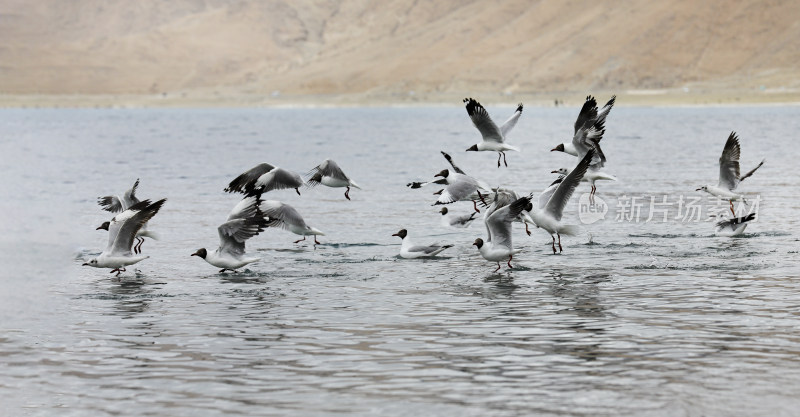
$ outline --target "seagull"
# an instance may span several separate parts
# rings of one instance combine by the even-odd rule
[[[589,150],[595,150],[595,156],[591,163],[589,168],[584,176],[584,180],[591,183],[590,201],[593,202],[596,191],[595,181],[601,180],[618,181],[615,176],[601,171],[605,164],[606,158],[600,146],[600,142],[605,132],[605,120],[615,102],[616,96],[612,97],[603,108],[598,111],[596,100],[593,96],[588,96],[574,125],[574,135],[571,143],[561,143],[550,151],[559,151],[583,158]],[[564,175],[569,173],[568,169],[562,168],[552,172]]]
[[[306,184],[309,187],[313,187],[320,183],[323,185],[330,187],[346,187],[345,196],[350,201],[349,192],[351,187],[361,189],[361,187],[351,180],[340,168],[336,162],[330,159],[326,159],[323,163],[314,168],[309,172],[310,177]]]
[[[467,151],[493,151],[498,152],[498,169],[500,166],[500,156],[502,156],[505,166],[507,167],[505,151],[510,150],[520,152],[518,148],[505,143],[508,134],[516,124],[523,110],[523,104],[519,103],[514,113],[502,126],[498,128],[482,105],[472,98],[466,98],[462,101],[466,104],[466,110],[474,125],[480,132],[482,136],[482,141],[467,149]]]
[[[303,236],[303,238],[292,243],[298,243],[305,240],[307,235],[313,235],[315,244],[321,244],[317,240],[316,235],[325,235],[323,232],[313,227],[308,226],[301,215],[291,206],[280,201],[266,200],[259,205],[261,210],[269,219],[268,227],[279,227],[289,231],[295,234]]]
[[[246,197],[235,206],[230,213],[226,221],[217,228],[220,240],[220,247],[210,254],[204,247],[190,255],[200,257],[210,264],[221,269],[220,274],[230,269],[233,273],[237,269],[259,260],[259,258],[245,258],[245,242],[249,239],[263,231],[267,226],[269,218],[259,209],[260,200],[255,197]]]
[[[139,184],[138,177],[132,187],[121,196],[106,196],[98,198],[98,204],[106,211],[114,213],[121,212],[131,207],[141,201],[134,195]],[[144,236],[158,241],[158,235],[154,232],[147,229],[146,222],[139,230],[136,235],[136,243],[133,248],[135,254],[141,253],[141,248],[144,242]],[[95,230],[109,230],[110,222],[105,222]]]
[[[469,214],[455,215],[457,214],[450,213],[447,207],[443,207],[440,211],[442,218],[442,225],[449,227],[464,228],[468,227],[471,223],[475,220],[476,212],[472,212]]]
[[[274,190],[293,189],[300,195],[299,187],[303,186],[304,182],[299,174],[287,170],[267,163],[262,163],[241,174],[231,181],[224,191],[230,193],[242,193],[248,196],[255,196],[260,198],[261,194]]]
[[[719,214],[717,217],[718,221],[715,226],[715,235],[730,237],[739,235],[743,233],[747,226],[749,221],[755,220],[756,213],[751,213],[743,217],[736,217],[729,219],[725,219],[723,215]]]
[[[453,246],[454,245],[440,245],[436,243],[428,245],[415,245],[407,238],[408,234],[406,229],[402,229],[391,236],[399,236],[402,240],[400,255],[403,258],[410,259],[422,257],[431,257],[435,256],[444,250]]]
[[[447,187],[438,193],[439,197],[437,201],[434,205],[445,204],[450,204],[459,201],[472,201],[476,212],[480,213],[476,203],[479,199],[485,204],[484,196],[492,192],[491,188],[485,183],[463,174],[451,173],[448,169],[444,169],[434,176],[441,177],[447,182]]]
[[[558,241],[559,251],[563,251],[560,241],[560,234],[571,235],[575,235],[578,231],[578,227],[574,225],[565,225],[560,222],[563,215],[563,211],[567,203],[581,179],[586,172],[594,155],[594,150],[589,150],[583,158],[573,170],[560,181],[557,180],[542,193],[539,198],[539,208],[531,213],[531,217],[537,226],[544,229],[550,234],[553,241],[552,245],[553,253],[556,254],[555,243],[556,243],[555,236],[558,236]]]
[[[494,192],[492,202],[484,213],[484,220],[495,211],[512,203],[520,198],[516,192],[507,188],[499,187]],[[528,225],[530,224],[535,225],[532,219],[529,215],[532,209],[532,204],[527,205],[523,210],[523,212],[514,220],[525,224],[526,229],[526,233],[529,237],[531,234]]]
[[[695,191],[704,191],[710,194],[729,201],[732,214],[736,217],[733,204],[733,201],[742,200],[746,202],[744,195],[735,193],[734,191],[741,181],[745,180],[764,164],[764,159],[753,169],[740,177],[740,166],[739,162],[740,154],[740,146],[738,138],[735,132],[731,132],[727,140],[719,160],[720,170],[718,186],[706,185],[700,187]]]
[[[477,247],[484,259],[497,263],[497,269],[493,272],[497,272],[501,268],[500,261],[508,259],[507,264],[510,269],[513,268],[511,263],[513,255],[519,251],[512,248],[512,241],[511,224],[522,212],[531,201],[531,197],[527,196],[519,199],[510,204],[495,211],[485,219],[486,226],[488,231],[488,237],[486,243],[480,238],[476,239],[473,244]]]
[[[114,217],[111,221],[109,227],[109,243],[105,250],[98,256],[83,264],[83,266],[89,266],[97,268],[113,268],[111,273],[117,272],[116,276],[125,271],[125,266],[134,264],[150,257],[148,256],[134,256],[131,252],[134,238],[138,230],[157,213],[167,199],[161,199],[152,204],[150,200],[144,200],[135,204]]]
[[[407,186],[413,189],[417,189],[429,184],[436,183],[434,184],[446,185],[447,183],[446,179],[443,178],[441,179],[428,182],[416,182],[408,183]],[[441,153],[451,166],[454,172],[466,175],[466,173],[457,166],[456,166],[451,157],[451,156],[443,151],[440,151]]]

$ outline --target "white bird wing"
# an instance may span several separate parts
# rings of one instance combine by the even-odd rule
[[[258,178],[267,173],[276,167],[267,163],[262,163],[241,174],[234,179],[229,184],[224,190],[225,192],[234,193],[243,193],[247,194],[253,191],[253,188]]]
[[[740,146],[736,132],[731,132],[727,140],[719,160],[720,169],[719,178],[719,186],[724,187],[732,191],[737,187],[740,181],[740,167],[739,163],[740,153]]]
[[[544,208],[558,187],[563,181],[566,176],[561,174],[557,179],[546,188],[539,196],[538,201],[538,205],[540,210],[544,209]]]
[[[491,141],[501,143],[505,141],[500,130],[491,118],[483,106],[475,100],[471,98],[465,98],[464,100],[468,114],[476,128],[480,131],[484,141]]]
[[[581,128],[587,127],[588,122],[592,122],[597,119],[598,112],[596,99],[592,96],[587,96],[585,101],[574,124],[574,131],[575,135]]]
[[[139,184],[139,179],[137,179],[133,186],[123,194],[121,198],[117,196],[106,196],[98,198],[98,203],[102,208],[103,210],[115,213],[123,211],[131,207],[141,201],[134,195]]]
[[[259,177],[254,186],[254,191],[249,195],[261,193],[264,193],[275,190],[298,188],[302,186],[304,182],[299,174],[277,167],[269,172]]]
[[[166,199],[162,199],[153,203],[148,200],[144,200],[138,203],[114,217],[109,226],[109,242],[105,251],[108,255],[123,256],[130,254],[134,238],[136,234],[142,227],[146,223],[156,214],[166,201]]]
[[[137,189],[139,184],[139,179],[137,179],[131,188],[124,193],[122,204],[123,202],[123,209],[126,209],[140,202],[140,200],[134,195]]]
[[[508,134],[515,126],[521,115],[523,110],[523,104],[519,103],[514,113],[500,128],[501,133],[504,139]]]
[[[336,162],[330,159],[327,159],[322,163],[307,173],[307,177],[311,178],[318,173],[322,176],[326,176],[344,181],[350,181],[349,177],[343,172]],[[309,179],[308,186],[312,187],[318,184],[318,181]]]
[[[591,163],[599,168],[603,166],[605,161],[605,158],[601,151],[598,151],[599,147],[599,143],[605,131],[602,123],[588,123],[587,125],[579,129],[576,132],[574,137],[572,143],[578,153],[579,158],[583,158],[589,150],[594,150],[595,152],[593,161]]]
[[[594,150],[590,150],[577,165],[560,183],[543,209],[552,216],[556,221],[560,221],[563,215],[564,208],[586,172],[594,155]]]
[[[268,220],[263,212],[259,208],[260,201],[254,197],[248,197],[239,202],[230,213],[227,221],[218,227],[218,232],[220,239],[220,252],[226,252],[235,256],[240,256],[244,254],[245,250],[245,241],[257,235],[265,229],[268,225]]]
[[[490,240],[494,246],[504,246],[512,250],[512,241],[511,224],[522,212],[530,202],[531,197],[523,197],[510,204],[495,211],[489,216],[485,220],[489,233]]]
[[[261,203],[260,209],[269,219],[268,227],[278,227],[288,231],[292,225],[296,227],[307,228],[305,221],[296,209],[289,205],[276,200],[266,200]]]
[[[437,242],[429,245],[414,245],[407,248],[407,252],[411,252],[414,253],[418,252],[422,252],[426,254],[430,254],[444,247]]]
[[[466,200],[480,188],[476,180],[466,175],[458,175],[456,180],[450,183],[443,191],[434,205],[441,204],[449,204],[458,201]],[[450,174],[451,176],[456,174]]]

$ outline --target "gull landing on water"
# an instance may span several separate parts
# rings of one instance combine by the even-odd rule
[[[513,254],[518,253],[518,250],[513,249],[511,223],[516,220],[523,211],[531,202],[531,196],[523,197],[504,207],[498,209],[485,218],[488,235],[486,243],[480,237],[474,241],[473,245],[477,247],[483,258],[489,261],[497,262],[497,269],[493,270],[496,272],[501,268],[500,261],[507,259],[507,264],[510,270],[514,267],[510,263],[513,259]]]
[[[717,186],[707,185],[702,186],[695,191],[704,191],[710,194],[729,201],[731,213],[736,216],[732,201],[742,200],[746,203],[744,195],[735,193],[734,191],[740,183],[751,175],[764,164],[765,160],[763,160],[753,169],[740,177],[740,166],[739,162],[740,154],[740,146],[738,138],[735,132],[731,132],[726,142],[721,156],[719,160],[719,181]]]
[[[255,196],[259,198],[263,194],[274,190],[293,189],[300,195],[299,187],[303,186],[304,182],[298,174],[279,167],[266,163],[262,163],[241,174],[231,181],[224,191],[230,193],[242,193],[248,196]]]
[[[121,196],[106,196],[98,198],[98,204],[106,211],[113,213],[118,213],[128,209],[141,201],[134,195],[140,183],[138,177],[132,187]],[[141,253],[141,249],[144,242],[144,236],[158,241],[158,236],[155,232],[148,230],[146,222],[139,230],[136,235],[136,244],[132,247],[135,254]],[[95,230],[109,230],[110,222],[105,222]]]
[[[220,273],[230,269],[233,273],[237,269],[259,260],[259,258],[245,258],[245,241],[257,235],[267,227],[268,221],[267,217],[259,208],[260,201],[254,197],[247,197],[239,202],[230,213],[226,221],[217,228],[221,244],[215,251],[210,253],[204,248],[199,249],[191,255],[200,257],[210,264],[221,269]]]
[[[317,241],[316,235],[325,235],[323,232],[306,224],[302,216],[291,206],[280,201],[266,200],[260,204],[260,209],[269,219],[268,227],[278,227],[304,237],[292,243],[298,243],[305,240],[308,235],[314,236],[315,245],[321,243]]]
[[[310,177],[306,184],[309,187],[313,187],[319,184],[334,188],[346,187],[345,196],[350,201],[349,192],[351,187],[361,189],[361,187],[351,180],[341,169],[336,162],[330,159],[326,159],[323,163],[312,169],[309,173]]]
[[[516,124],[523,110],[523,104],[520,103],[514,113],[502,126],[498,128],[485,109],[480,103],[471,98],[466,98],[462,101],[466,104],[466,109],[469,116],[475,126],[480,132],[482,136],[482,141],[467,149],[467,151],[493,151],[498,152],[498,169],[500,166],[500,157],[502,156],[505,166],[507,166],[505,151],[510,150],[520,152],[519,149],[506,143],[506,138],[508,134]]]
[[[131,251],[136,234],[141,227],[154,216],[167,200],[163,199],[153,203],[148,199],[135,204],[114,217],[109,223],[109,241],[105,250],[97,257],[90,260],[82,265],[98,268],[112,268],[111,273],[117,272],[116,276],[125,271],[125,266],[134,264],[150,257],[148,256],[134,256]]]
[[[391,236],[399,236],[402,240],[400,255],[402,258],[411,259],[422,257],[431,257],[435,256],[446,249],[451,247],[454,245],[439,245],[438,242],[430,245],[414,245],[408,237],[408,233],[406,229],[402,229]]]
[[[755,219],[756,213],[751,213],[746,216],[742,217],[727,219],[726,220],[722,214],[717,215],[716,217],[718,221],[715,226],[715,235],[728,237],[737,236],[743,233],[749,222]]]

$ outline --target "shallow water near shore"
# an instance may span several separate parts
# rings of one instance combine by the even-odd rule
[[[438,151],[449,151],[461,169],[491,184],[537,194],[553,180],[552,169],[575,166],[576,158],[548,150],[569,138],[578,108],[527,108],[509,139],[523,153],[507,153],[508,167],[496,168],[496,153],[463,151],[479,138],[463,108],[126,110],[0,110],[2,224],[0,310],[0,415],[586,415],[793,415],[800,406],[800,290],[797,151],[792,138],[800,128],[797,107],[674,108],[614,108],[602,143],[609,169],[620,181],[598,183],[599,210],[606,217],[584,226],[580,235],[562,238],[564,253],[553,255],[547,233],[514,226],[514,245],[522,249],[510,269],[483,260],[471,242],[487,233],[480,222],[467,229],[442,228],[431,186],[411,191],[405,183],[424,180],[448,166]],[[262,161],[304,173],[329,157],[365,189],[350,192],[322,187],[266,194],[294,206],[309,224],[326,232],[317,246],[283,230],[268,230],[246,243],[248,252],[263,259],[235,273],[223,273],[190,254],[200,247],[217,248],[217,228],[240,198],[221,191],[233,177]],[[98,196],[123,193],[139,177],[138,197],[169,200],[149,225],[162,239],[143,244],[149,259],[131,267],[117,279],[104,270],[80,266],[105,248],[107,233],[94,229],[109,217],[95,204]],[[719,155],[731,129],[740,133],[743,173],[767,158],[765,165],[739,187],[759,216],[739,238],[716,237],[708,214],[728,208],[694,190],[717,181]],[[419,243],[438,241],[456,245],[433,259],[399,259],[399,239],[390,235],[403,228]],[[597,218],[579,204],[589,185],[581,184],[567,208],[565,219],[577,225]],[[505,120],[514,108],[488,108],[495,120]],[[456,203],[450,210],[468,214],[472,204]]]

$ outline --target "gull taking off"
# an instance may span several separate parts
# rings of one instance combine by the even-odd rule
[[[292,243],[298,243],[305,240],[307,235],[313,235],[315,244],[321,244],[317,240],[316,235],[325,235],[323,232],[306,224],[302,216],[291,206],[280,201],[266,200],[259,205],[261,210],[269,219],[268,227],[278,227],[304,237]]]
[[[98,268],[112,268],[111,273],[117,272],[116,276],[125,271],[125,266],[134,264],[150,257],[148,256],[135,256],[131,252],[135,235],[141,227],[154,216],[167,200],[163,199],[153,203],[148,199],[135,204],[114,217],[109,223],[108,229],[109,233],[109,241],[105,250],[97,257],[90,260],[82,265]]]
[[[191,255],[200,257],[210,264],[221,269],[220,273],[230,269],[233,273],[237,269],[259,260],[259,258],[245,258],[245,241],[257,235],[267,227],[268,221],[267,217],[259,208],[260,201],[255,197],[246,197],[237,204],[230,213],[226,221],[217,228],[221,244],[215,251],[210,253],[204,248],[199,249]]]
[[[391,236],[399,236],[402,240],[400,255],[403,258],[410,259],[422,257],[431,257],[435,256],[444,250],[453,246],[454,245],[439,245],[438,242],[430,245],[414,245],[408,238],[408,234],[406,229],[402,229]]]
[[[139,184],[139,179],[137,179],[133,186],[121,196],[106,196],[98,198],[98,204],[106,211],[117,213],[126,210],[141,201],[134,195]],[[144,236],[158,241],[158,235],[154,232],[147,229],[146,222],[139,230],[136,235],[136,244],[132,247],[135,254],[141,253],[141,248],[144,242]],[[109,226],[110,222],[105,222],[96,230],[109,230]]]
[[[721,214],[716,217],[718,221],[715,225],[715,235],[728,237],[737,236],[743,233],[749,222],[755,219],[756,213],[751,213],[746,216],[737,218],[725,219]]]
[[[437,177],[442,177],[447,184],[446,188],[439,192],[439,197],[434,205],[445,204],[450,204],[459,201],[472,201],[476,212],[480,212],[477,207],[477,200],[481,200],[484,205],[489,204],[485,202],[484,197],[492,192],[491,188],[486,184],[467,175],[455,173],[445,169],[434,176]]]
[[[709,185],[703,185],[695,191],[704,191],[710,194],[729,201],[731,213],[736,217],[733,204],[733,201],[742,200],[746,202],[744,195],[735,193],[734,191],[740,183],[751,175],[764,164],[765,160],[763,160],[753,169],[740,177],[740,166],[739,162],[740,154],[740,146],[738,138],[735,132],[731,132],[726,142],[721,156],[719,160],[719,181],[717,186]]]
[[[350,201],[349,192],[351,187],[361,189],[361,187],[351,180],[340,168],[336,162],[330,159],[326,159],[323,163],[312,169],[309,173],[310,177],[306,184],[309,187],[313,187],[320,184],[330,187],[346,187],[345,196]]]
[[[510,269],[513,268],[511,263],[513,255],[519,251],[513,249],[511,223],[517,219],[522,212],[531,201],[531,196],[523,197],[506,206],[496,210],[485,219],[488,235],[486,243],[481,238],[477,238],[473,243],[478,249],[483,258],[489,261],[497,262],[497,269],[493,272],[497,272],[501,268],[500,261],[507,259],[507,264]]]
[[[267,163],[262,163],[239,175],[224,189],[225,192],[234,193],[242,193],[248,196],[253,196],[260,197],[264,193],[275,190],[290,189],[294,189],[300,195],[299,187],[303,186],[304,182],[299,174],[272,165]]]
[[[466,104],[466,110],[474,125],[480,132],[482,136],[482,141],[467,149],[467,151],[493,151],[498,152],[498,169],[500,166],[500,157],[502,156],[505,166],[507,167],[505,151],[511,150],[519,152],[519,149],[506,143],[506,138],[508,134],[516,124],[523,110],[523,104],[520,103],[514,113],[502,126],[498,128],[485,109],[480,103],[471,98],[466,98],[462,101]]]
[[[565,225],[561,223],[564,208],[584,174],[585,174],[594,155],[594,150],[589,150],[587,153],[574,169],[559,182],[558,180],[549,186],[539,197],[539,205],[538,210],[532,211],[531,216],[536,225],[548,232],[553,240],[552,245],[553,253],[556,254],[555,243],[555,236],[558,236],[558,241],[559,251],[563,251],[560,241],[560,234],[570,235],[574,235],[578,232],[578,227],[574,225]]]

